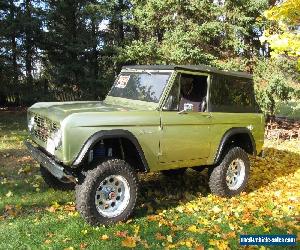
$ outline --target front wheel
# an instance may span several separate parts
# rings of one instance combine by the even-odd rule
[[[250,164],[249,159],[247,153],[243,149],[238,147],[233,147],[235,148],[231,148],[225,156],[220,164],[214,168],[210,170],[209,185],[212,193],[221,196],[227,197],[231,197],[236,195],[240,193],[244,190],[246,186],[248,181],[250,168]]]
[[[98,224],[108,225],[120,221],[126,220],[131,214],[135,206],[138,190],[138,180],[136,172],[123,160],[116,159],[106,161],[100,164],[94,169],[88,171],[82,184],[76,186],[76,207],[77,209],[85,220],[92,225],[100,225]]]

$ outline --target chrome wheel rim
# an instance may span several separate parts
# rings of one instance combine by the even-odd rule
[[[245,177],[245,165],[242,159],[234,159],[230,164],[227,170],[226,177],[226,181],[227,185],[230,190],[236,190],[241,187],[244,181]]]
[[[115,217],[121,214],[126,208],[129,202],[130,198],[130,188],[127,180],[123,176],[119,175],[110,175],[103,180],[98,187],[96,191],[95,198],[95,203],[97,210],[102,216],[110,218]]]

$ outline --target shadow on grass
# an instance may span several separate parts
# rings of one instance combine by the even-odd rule
[[[0,111],[0,131],[5,132],[16,130],[21,130],[26,129],[27,125],[26,119],[26,115],[27,115],[25,111],[23,112],[17,111]]]

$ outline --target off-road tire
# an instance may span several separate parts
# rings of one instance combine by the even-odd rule
[[[50,187],[56,190],[60,190],[64,191],[73,190],[75,189],[75,183],[71,182],[72,181],[68,182],[66,179],[66,182],[62,181],[58,179],[49,172],[46,168],[41,165],[40,166],[40,172],[46,184]]]
[[[183,175],[186,171],[188,169],[184,168],[178,168],[178,169],[162,170],[161,172],[164,176],[168,177],[172,176],[176,176]]]
[[[222,160],[222,162],[218,166],[209,169],[209,186],[212,193],[219,196],[226,197],[231,197],[239,194],[244,190],[246,186],[248,181],[250,168],[250,164],[248,156],[246,152],[242,148],[238,147],[234,147],[229,149]],[[234,190],[230,189],[229,188],[226,182],[226,174],[228,169],[231,162],[235,160],[235,159],[239,159],[243,161],[245,168],[245,173],[243,181],[240,187]]]
[[[76,186],[75,190],[76,196],[76,208],[84,219],[91,225],[109,225],[121,221],[127,220],[132,213],[135,206],[138,192],[138,179],[136,171],[127,163],[125,161],[118,159],[112,159],[101,163],[93,169],[86,172],[86,176],[82,183]],[[129,201],[126,207],[122,213],[115,217],[106,217],[100,214],[97,209],[95,203],[95,197],[96,191],[98,187],[103,180],[110,175],[120,175],[126,179],[129,185],[130,189],[130,196]]]

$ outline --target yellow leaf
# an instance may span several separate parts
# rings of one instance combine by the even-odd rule
[[[61,209],[61,206],[56,202],[55,202],[52,204],[53,205],[45,209],[48,211],[52,213],[56,212],[56,210]]]
[[[194,225],[190,226],[189,226],[187,230],[191,232],[195,232],[193,233],[197,232],[197,227]]]
[[[101,240],[108,240],[109,238],[109,236],[105,234],[101,236]]]
[[[134,226],[134,236],[137,236],[139,232],[140,228],[140,226]]]
[[[178,212],[183,213],[183,207],[182,206],[178,206],[176,209]]]
[[[88,230],[84,229],[86,230],[82,230],[81,232],[84,236],[85,235],[88,233]]]
[[[212,209],[213,212],[217,214],[221,212],[222,211],[218,206],[214,206]]]
[[[229,223],[229,227],[233,232],[235,230],[235,226],[233,224]]]
[[[13,195],[14,194],[10,191],[4,195],[7,197],[12,197]]]
[[[122,246],[125,247],[132,248],[136,247],[136,239],[133,237],[126,237],[122,242]]]
[[[172,236],[170,235],[167,236],[167,241],[171,243],[173,242]]]
[[[187,230],[194,233],[201,233],[205,230],[196,227],[195,225],[192,225],[188,227]]]
[[[192,243],[191,241],[186,241],[185,244],[188,248],[191,248],[193,244]]]
[[[213,239],[209,240],[209,244],[216,247],[216,249],[223,250],[225,250],[229,249],[228,244],[228,242],[227,241],[219,240],[211,240]]]

